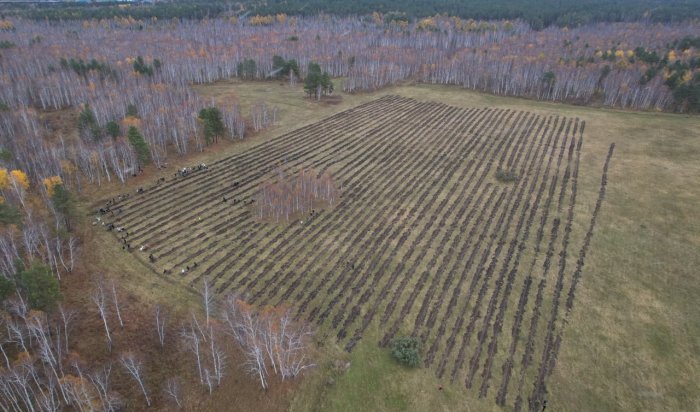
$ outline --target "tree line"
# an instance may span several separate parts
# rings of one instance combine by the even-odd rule
[[[234,3],[226,0],[204,0],[200,1],[178,1],[163,3],[123,6],[115,3],[78,5],[65,3],[46,5],[15,5],[4,12],[9,15],[15,15],[38,20],[103,19],[131,16],[138,19],[161,18],[200,19],[226,16],[251,14],[268,15],[284,14],[303,16],[315,16],[319,14],[331,14],[339,16],[367,16],[374,12],[391,13],[395,18],[408,20],[441,14],[470,19],[520,19],[526,21],[534,28],[539,30],[550,26],[571,27],[594,23],[645,20],[656,22],[674,22],[694,19],[700,17],[700,3],[693,1],[626,0],[614,2],[599,0],[576,1],[572,0],[499,0],[493,1],[479,0],[467,2],[452,0],[420,0],[408,2],[397,0],[363,0],[350,2],[339,0],[277,0],[265,2],[246,1]]]

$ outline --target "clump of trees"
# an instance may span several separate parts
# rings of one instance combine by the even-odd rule
[[[161,68],[162,64],[159,59],[153,59],[152,65],[148,65],[144,60],[142,56],[138,56],[133,63],[133,68],[135,72],[144,75],[151,76],[157,71]]]
[[[0,294],[5,298],[0,305],[0,366],[1,409],[6,410],[93,410],[116,411],[135,403],[138,395],[145,406],[160,406],[161,401],[181,408],[188,404],[188,396],[206,396],[198,388],[205,388],[205,393],[212,394],[234,367],[240,368],[259,381],[263,389],[271,388],[273,375],[282,380],[297,378],[305,370],[315,366],[311,349],[311,331],[308,326],[294,321],[289,310],[282,308],[255,309],[234,295],[227,296],[220,310],[215,307],[210,285],[205,281],[202,290],[202,311],[192,311],[189,317],[177,317],[158,305],[152,312],[152,328],[142,322],[131,322],[136,317],[142,318],[144,306],[125,303],[123,292],[115,283],[96,275],[85,307],[69,307],[60,302],[61,296],[57,279],[45,265],[37,262],[26,268],[20,268],[17,287],[0,276]],[[99,319],[105,336],[106,352],[96,351],[87,359],[81,357],[77,346],[84,348],[87,341],[94,342],[94,329],[75,326]],[[151,373],[154,367],[162,367],[157,359],[177,359],[177,366],[168,368],[174,375],[154,378]],[[232,351],[243,352],[243,363],[231,365]],[[139,335],[138,347],[125,337]],[[186,370],[194,366],[194,380]],[[98,343],[87,343],[93,349]],[[163,396],[156,395],[160,388]]]
[[[97,72],[102,80],[103,79],[109,76],[116,79],[118,73],[105,62],[101,62],[93,58],[88,62],[86,62],[79,58],[80,59],[69,58],[71,59],[61,58],[59,61],[60,67],[64,69],[70,69],[80,76],[86,77],[91,72]]]
[[[314,62],[309,62],[307,73],[304,83],[304,90],[310,97],[314,95],[318,101],[321,97],[332,93],[335,88],[328,72],[322,72],[320,65]]]
[[[285,60],[285,59],[278,55],[274,55],[272,59],[272,70],[270,75],[277,79],[285,77],[289,78],[290,85],[294,85],[296,83],[296,79],[300,77],[300,70],[297,61],[294,59]]]
[[[301,169],[295,176],[287,176],[282,167],[277,167],[276,174],[276,179],[261,185],[255,199],[256,216],[261,220],[288,221],[297,216],[315,212],[315,208],[320,208],[326,205],[332,207],[337,203],[340,196],[340,191],[337,187],[331,175],[327,172],[321,174],[313,169]]]
[[[211,144],[217,142],[219,138],[225,134],[226,130],[220,110],[215,107],[208,107],[200,110],[198,118],[202,121],[204,128],[204,134],[207,144]]]
[[[290,309],[282,307],[268,307],[257,311],[235,295],[229,295],[225,302],[223,313],[223,320],[226,326],[226,333],[238,343],[243,351],[246,359],[245,367],[247,371],[258,379],[262,388],[266,390],[269,386],[269,377],[274,374],[278,376],[283,380],[295,378],[305,370],[317,366],[313,362],[310,350],[310,340],[312,332],[307,325],[295,323]]]

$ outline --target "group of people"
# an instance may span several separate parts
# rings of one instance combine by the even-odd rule
[[[185,167],[181,169],[179,169],[177,173],[175,173],[174,177],[185,177],[191,173],[197,171],[199,171],[208,170],[208,166],[204,163],[199,163],[201,164],[191,167]]]
[[[189,271],[198,267],[198,263],[196,261],[191,265],[193,266],[187,265],[183,268],[180,270],[180,274],[183,275],[189,272]],[[169,275],[173,273],[171,269],[163,269],[163,275]],[[156,260],[154,259],[151,261],[153,262]]]

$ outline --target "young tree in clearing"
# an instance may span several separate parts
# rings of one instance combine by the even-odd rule
[[[159,341],[161,348],[165,347],[164,346],[165,340],[165,336],[166,316],[164,310],[158,304],[155,309],[155,313],[156,329]]]
[[[108,348],[111,352],[112,344],[112,340],[109,327],[107,318],[108,314],[108,304],[103,282],[99,279],[96,283],[96,288],[93,292],[91,296],[93,302],[96,306],[98,310],[101,319],[102,319],[105,330],[108,343]]]
[[[209,325],[210,323],[210,317],[212,313],[212,307],[214,303],[214,297],[211,288],[211,284],[208,279],[204,276],[202,283],[203,283],[202,288],[202,293],[203,305],[205,312],[206,320],[206,324]]]
[[[166,381],[163,389],[163,393],[174,401],[179,408],[181,408],[183,404],[182,401],[182,387],[179,381],[175,378],[171,378]]]
[[[122,365],[136,382],[137,382],[143,393],[147,404],[150,408],[151,402],[148,393],[146,389],[143,374],[143,364],[133,353],[129,352],[127,353],[123,353],[120,357],[120,361]]]
[[[144,166],[150,162],[150,154],[149,150],[148,145],[143,137],[139,131],[135,126],[130,126],[127,133],[128,140],[136,152],[138,159],[139,166]]]
[[[112,299],[120,325],[120,326],[123,330],[124,326],[124,325],[119,304],[117,292],[116,287],[116,285],[114,281],[112,281],[111,284]]]

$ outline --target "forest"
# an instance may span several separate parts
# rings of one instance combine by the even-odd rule
[[[4,19],[1,23],[2,59],[0,63],[0,126],[3,152],[9,168],[23,170],[35,183],[48,176],[61,176],[66,185],[80,188],[84,182],[123,181],[139,173],[147,163],[163,168],[172,155],[200,151],[220,138],[239,139],[274,123],[275,109],[261,102],[244,114],[235,102],[213,109],[221,125],[213,135],[204,118],[193,115],[214,106],[194,94],[189,84],[203,84],[236,77],[248,80],[288,79],[292,85],[300,78],[312,82],[307,91],[318,96],[332,92],[331,78],[341,78],[344,92],[361,93],[407,82],[453,85],[494,94],[638,110],[693,112],[700,109],[700,53],[697,22],[673,23],[600,23],[572,29],[552,27],[537,32],[522,20],[480,21],[448,17],[428,17],[411,23],[374,13],[370,21],[355,18],[315,17],[292,17],[284,14],[225,19],[174,21],[140,20],[133,18],[55,22]],[[49,112],[71,108],[80,137],[73,140],[46,121]]]
[[[251,0],[233,2],[228,0],[199,0],[195,1],[179,1],[126,8],[118,3],[94,5],[55,4],[26,6],[14,5],[6,14],[42,20],[97,19],[131,16],[137,18],[173,18],[196,19],[248,14],[264,15],[285,13],[291,15],[315,16],[322,13],[338,16],[360,16],[378,12],[400,19],[422,18],[442,14],[477,20],[520,19],[529,23],[534,29],[542,29],[551,25],[572,27],[599,22],[614,22],[643,20],[654,22],[675,22],[693,19],[700,16],[700,3],[696,0],[624,0],[620,1],[588,0],[581,1],[567,0],[528,0],[524,1],[504,0],[489,1],[473,0],[468,2],[453,0],[419,0],[410,2],[394,0],[363,0],[350,2],[339,0],[277,0],[262,2]]]

